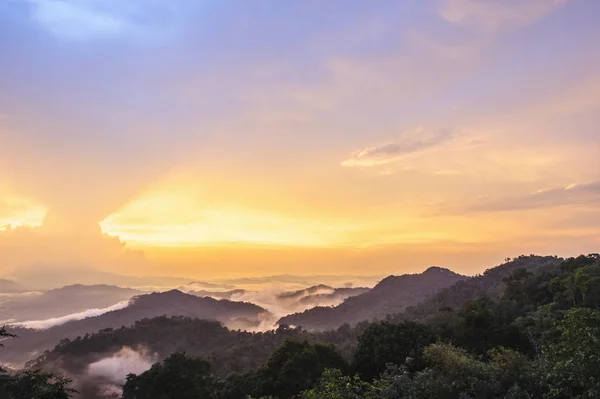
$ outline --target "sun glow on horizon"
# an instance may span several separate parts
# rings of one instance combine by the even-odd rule
[[[189,247],[243,245],[257,245],[307,247],[334,246],[342,242],[343,235],[356,229],[342,221],[292,217],[279,211],[260,209],[256,207],[237,204],[233,201],[210,201],[203,198],[201,189],[192,187],[188,182],[180,180],[174,183],[168,183],[145,193],[105,219],[100,223],[103,233],[118,237],[132,247]]]
[[[47,211],[45,207],[31,200],[26,198],[10,196],[2,199],[4,212],[0,214],[0,231],[6,231],[14,228],[23,227],[38,227],[42,225]]]

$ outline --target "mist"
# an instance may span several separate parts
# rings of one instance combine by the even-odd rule
[[[126,308],[129,304],[129,300],[125,300],[106,308],[98,309],[92,309],[60,317],[43,320],[30,321],[20,322],[14,325],[22,327],[34,329],[45,329],[64,324],[71,321],[80,320],[90,317],[98,316],[108,312]]]
[[[88,375],[94,377],[103,377],[118,385],[123,385],[126,380],[126,376],[131,373],[135,374],[139,374],[149,369],[156,360],[156,356],[150,355],[145,347],[135,350],[129,347],[123,347],[120,351],[111,356],[92,363],[88,367]]]
[[[282,317],[293,313],[302,312],[310,308],[317,306],[337,306],[349,297],[357,295],[369,289],[366,288],[356,288],[354,293],[350,287],[345,287],[342,292],[337,291],[339,289],[323,285],[304,287],[297,289],[297,285],[291,285],[287,284],[277,285],[273,284],[256,291],[237,290],[227,298],[232,301],[243,302],[249,302],[259,306],[270,312],[272,316],[264,319],[257,328],[250,329],[254,331],[265,331],[271,329],[276,328],[275,322]],[[213,292],[203,291],[203,294],[197,296],[207,296],[218,300],[224,297],[221,295],[228,292],[217,291]],[[186,291],[193,294],[193,291]]]
[[[89,364],[84,375],[76,377],[78,390],[80,391],[81,397],[91,398],[100,397],[120,397],[122,393],[122,387],[125,382],[128,374],[141,374],[150,368],[159,358],[155,355],[151,354],[146,347],[139,347],[135,349],[125,346],[115,353],[109,356]]]

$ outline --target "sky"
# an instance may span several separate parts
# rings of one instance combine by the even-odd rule
[[[5,0],[0,2],[0,258],[0,275],[39,268],[93,268],[133,275],[167,275],[214,279],[275,274],[398,274],[421,271],[434,263],[467,274],[479,273],[508,257],[532,253],[566,256],[599,251],[600,243],[600,28],[600,2],[593,0],[374,0],[235,1],[223,0]]]

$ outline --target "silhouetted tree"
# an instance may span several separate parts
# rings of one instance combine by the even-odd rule
[[[139,375],[129,374],[123,389],[123,399],[211,399],[215,397],[215,386],[209,362],[200,358],[189,357],[182,353],[174,353],[161,363],[156,363],[147,371]]]

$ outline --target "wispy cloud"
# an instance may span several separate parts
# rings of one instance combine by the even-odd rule
[[[598,206],[600,203],[600,180],[582,184],[573,184],[563,187],[540,190],[529,195],[492,199],[485,197],[475,202],[459,208],[457,213],[484,212],[493,212],[537,209],[568,205],[585,205]]]
[[[159,37],[153,33],[153,28],[159,27],[158,31],[162,37],[168,36],[171,30],[167,25],[172,28],[173,17],[181,17],[185,14],[181,12],[182,1],[176,0],[130,0],[126,1],[114,0],[28,0],[32,6],[32,19],[56,37],[62,39],[80,41],[111,38],[117,36],[129,39],[138,39],[149,36]]]
[[[32,0],[34,7],[33,18],[52,33],[58,37],[77,40],[83,40],[95,38],[104,38],[123,33],[130,29],[131,27],[127,20],[116,13],[109,10],[103,10],[98,6],[98,2],[90,1],[39,0]]]
[[[101,309],[91,309],[81,312],[60,317],[43,320],[21,322],[17,325],[27,328],[38,329],[46,329],[72,321],[85,319],[85,318],[98,316],[109,312],[125,308],[129,305],[129,300],[123,301],[109,307]]]
[[[399,139],[378,145],[367,147],[355,152],[352,157],[341,162],[341,165],[347,167],[368,167],[388,164],[399,160],[409,155],[421,152],[428,149],[438,146],[451,140],[455,135],[454,131],[446,130],[442,130],[431,132],[419,128],[414,131],[403,134]]]
[[[544,17],[558,7],[570,0],[529,0],[525,1],[519,0],[443,0],[439,11],[441,16],[447,21],[454,24],[472,28],[490,33],[506,30],[514,29],[531,24]]]

